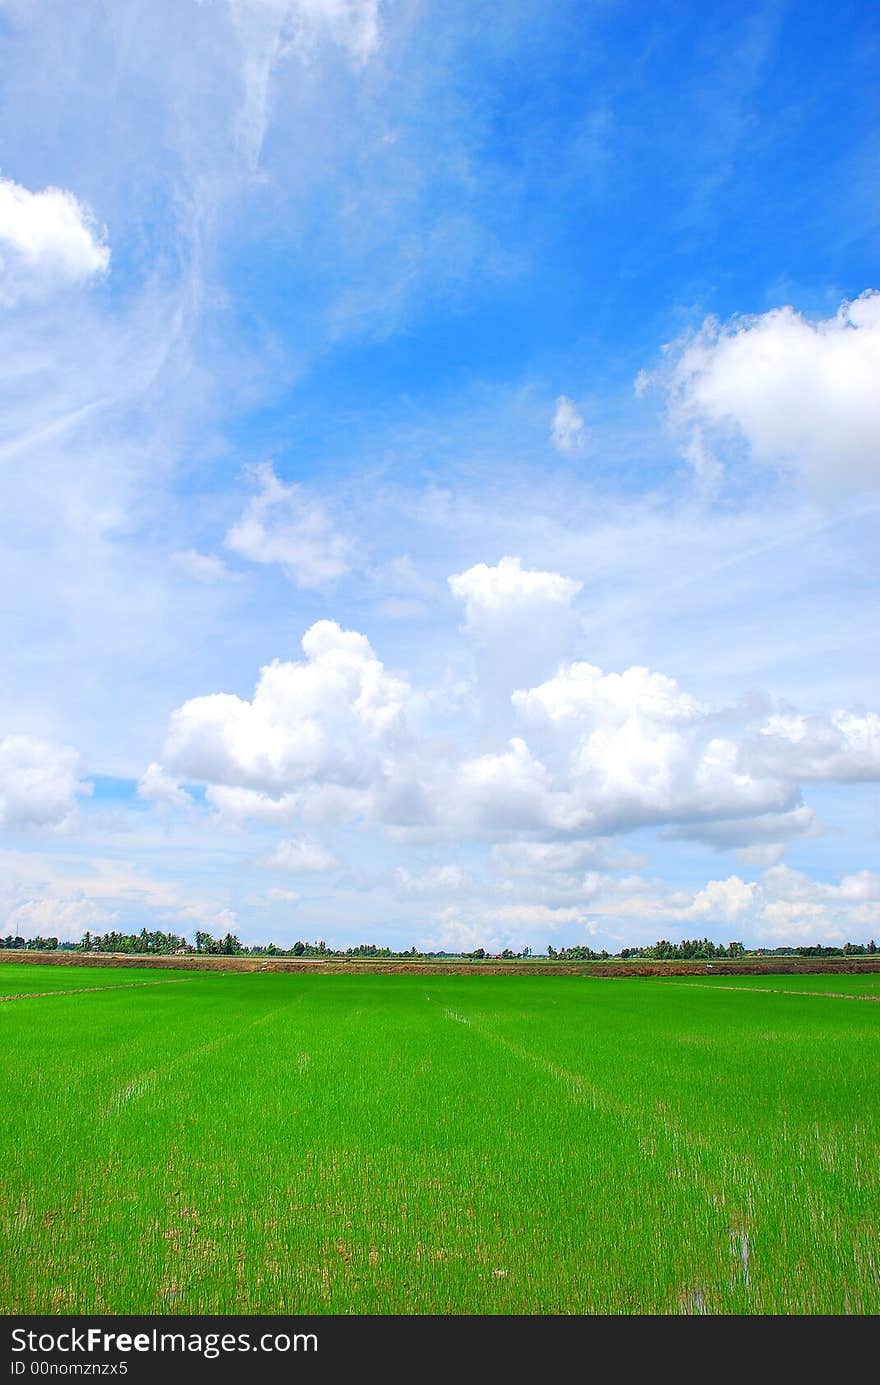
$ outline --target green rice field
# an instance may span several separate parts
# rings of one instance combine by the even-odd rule
[[[0,967],[0,1012],[0,1310],[7,1313],[560,1314],[868,1314],[880,1312],[880,1013],[878,976],[738,976],[659,979],[153,972],[20,965]]]
[[[812,974],[769,974],[763,975],[711,974],[673,977],[663,981],[664,985],[680,985],[730,989],[741,989],[789,994],[844,995],[850,997],[880,997],[880,972],[860,974],[836,973]]]

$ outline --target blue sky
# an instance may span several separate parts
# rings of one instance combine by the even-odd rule
[[[33,5],[0,3],[0,321],[2,421],[0,767],[0,929],[28,935],[149,926],[236,931],[246,941],[307,937],[449,948],[629,943],[697,934],[761,944],[865,939],[880,932],[880,738],[876,646],[880,453],[877,70],[880,29],[873,6],[578,3],[433,4],[422,0],[200,0]]]

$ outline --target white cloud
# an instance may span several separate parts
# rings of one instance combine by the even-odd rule
[[[878,906],[880,902],[880,873],[868,870],[844,874],[837,883],[815,880],[802,872],[780,865],[766,871],[763,882],[764,903],[757,918],[754,935],[759,942],[781,944],[786,942],[833,943],[865,940],[878,932]]]
[[[793,840],[820,835],[824,829],[812,808],[802,804],[792,810],[729,820],[718,820],[665,829],[663,836],[665,840],[680,840],[685,838],[702,842],[719,851],[733,850],[739,860],[745,864],[760,866],[774,866],[780,861],[787,847]]]
[[[680,690],[675,680],[640,666],[634,666],[619,674],[604,674],[600,668],[583,662],[573,662],[562,667],[554,678],[531,690],[513,692],[513,705],[528,720],[547,719],[551,722],[580,719],[591,715],[610,716],[618,720],[641,714],[655,722],[686,723],[705,717],[709,709],[696,699]]]
[[[287,57],[294,54],[307,61],[322,40],[336,44],[346,51],[354,64],[361,67],[373,54],[379,46],[379,0],[228,0],[241,47],[243,102],[239,117],[239,135],[251,168],[256,168],[269,119],[272,76],[277,66]]]
[[[464,603],[467,627],[479,636],[499,625],[505,626],[513,621],[527,622],[530,614],[544,608],[568,608],[583,584],[556,573],[524,569],[518,557],[503,557],[495,567],[480,563],[461,573],[450,576],[448,582],[453,595]]]
[[[437,584],[426,576],[406,553],[395,557],[383,565],[371,570],[370,575],[372,579],[379,587],[405,598],[419,597],[433,600],[439,595]]]
[[[324,35],[345,48],[355,58],[363,62],[373,54],[379,44],[379,0],[229,0],[231,8],[244,25],[257,29],[261,20],[265,34],[274,33],[279,55],[298,47],[305,47],[317,36]]]
[[[442,594],[438,584],[425,576],[407,555],[399,555],[386,563],[372,568],[368,574],[378,593],[383,593],[377,605],[378,612],[388,620],[397,621],[419,620],[425,617]]]
[[[695,427],[684,449],[685,457],[692,469],[705,497],[710,499],[718,492],[724,473],[724,466],[707,446],[701,430]]]
[[[566,786],[556,787],[548,767],[534,756],[523,738],[515,737],[508,742],[508,748],[500,753],[486,754],[463,761],[457,770],[452,796],[443,805],[445,818],[450,827],[457,822],[461,829],[478,836],[537,831],[576,831],[584,825],[586,815],[574,801]]]
[[[230,575],[229,571],[221,559],[215,555],[201,553],[194,549],[175,552],[171,557],[176,567],[198,582],[208,584],[213,584]]]
[[[674,680],[639,666],[608,676],[591,664],[573,663],[562,666],[553,678],[535,688],[514,692],[512,702],[541,756],[543,803],[536,792],[531,799],[535,825],[546,806],[552,810],[544,825],[595,835],[625,831],[653,823],[696,823],[719,818],[746,818],[757,814],[786,812],[796,805],[797,791],[788,779],[778,776],[752,776],[738,764],[738,743],[711,734],[710,708],[680,689]]]
[[[458,866],[451,864],[429,868],[418,875],[403,867],[398,867],[395,872],[395,882],[398,889],[405,895],[447,895],[469,889],[473,883],[469,875]]]
[[[152,762],[138,781],[137,791],[138,797],[146,800],[165,804],[169,806],[180,807],[191,805],[193,801],[192,796],[171,776],[158,763]]]
[[[492,917],[509,927],[528,930],[540,927],[545,927],[555,931],[563,926],[583,922],[585,918],[584,909],[574,907],[553,907],[542,904],[502,905],[492,910]]]
[[[218,825],[236,830],[248,823],[279,826],[290,826],[298,822],[315,828],[376,815],[378,781],[359,787],[311,778],[302,782],[296,790],[278,793],[209,783],[205,790],[205,800],[215,812]]]
[[[381,601],[377,607],[379,614],[390,621],[411,621],[423,619],[429,613],[429,607],[422,601],[396,597],[390,597]]]
[[[92,785],[82,780],[82,762],[77,750],[38,738],[21,735],[8,735],[0,739],[0,827],[58,827],[70,820],[75,810],[77,797],[92,793]]]
[[[316,782],[358,790],[382,781],[385,761],[406,734],[406,710],[412,696],[408,683],[386,672],[365,636],[326,620],[315,623],[301,639],[306,659],[300,662],[275,661],[262,669],[252,702],[226,693],[194,698],[173,713],[163,755],[163,764],[174,773],[210,784],[254,790],[274,798]]]
[[[799,837],[817,835],[822,830],[814,811],[806,805],[800,805],[787,812],[751,817],[743,819],[721,820],[706,824],[689,831],[689,835],[721,850],[780,843]],[[663,834],[666,839],[677,840],[680,836],[679,829],[670,829]]]
[[[811,944],[821,941],[825,944],[841,943],[848,940],[844,931],[830,921],[827,909],[821,903],[774,900],[767,902],[761,912],[760,921],[754,932],[755,940],[762,945]]]
[[[588,866],[606,870],[631,869],[638,863],[639,857],[624,851],[612,852],[606,843],[590,841],[521,841],[514,844],[504,844],[493,847],[490,858],[493,868],[507,877],[550,877],[577,872]]]
[[[297,484],[286,485],[278,479],[271,464],[267,462],[248,468],[258,488],[241,517],[228,531],[225,541],[229,548],[255,563],[280,565],[288,576],[298,587],[308,589],[321,588],[348,572],[351,544],[338,531],[321,503]]]
[[[91,213],[71,192],[53,187],[34,193],[7,178],[0,178],[0,303],[8,305],[21,298],[45,296],[61,285],[82,282],[105,272],[109,266],[110,250],[96,231]]]
[[[692,902],[678,913],[678,917],[710,921],[714,923],[733,923],[753,908],[758,886],[744,881],[736,875],[723,880],[712,880],[696,893]]]
[[[252,789],[215,784],[208,784],[205,793],[206,800],[215,810],[220,820],[227,825],[238,826],[248,820],[279,825],[291,823],[299,814],[302,806],[301,796],[294,793],[286,793],[275,796]]]
[[[289,839],[280,843],[261,863],[268,868],[286,871],[292,873],[322,873],[333,869],[338,863],[333,854],[316,842],[306,839]]]
[[[101,931],[116,926],[120,913],[89,899],[62,899],[45,897],[24,900],[7,915],[5,925],[6,932],[27,938],[35,936],[56,937],[61,941],[78,941],[86,931]]]
[[[699,333],[669,348],[669,364],[654,376],[668,389],[673,421],[693,430],[690,449],[703,447],[703,429],[722,440],[726,431],[744,439],[755,461],[796,469],[815,487],[826,492],[850,485],[877,484],[880,475],[880,292],[868,290],[853,302],[844,302],[836,316],[812,323],[791,307],[780,307],[758,316],[734,319],[725,326],[708,319]]]
[[[544,937],[549,930],[552,934],[565,925],[583,925],[584,913],[576,909],[553,909],[543,905],[524,905],[493,908],[481,907],[465,914],[457,906],[450,906],[434,914],[429,931],[418,940],[422,950],[457,952],[476,951],[480,946],[493,955],[507,948],[518,952],[526,946],[534,946],[534,937]]]
[[[156,878],[131,860],[96,857],[52,857],[32,852],[1,851],[0,856],[0,915],[17,921],[21,933],[38,932],[76,939],[85,929],[117,926],[119,918],[128,932],[145,923],[154,928],[157,913],[165,926],[184,932],[189,925],[226,931],[236,927],[236,913],[221,899],[196,893],[176,882]]]
[[[221,692],[195,698],[173,712],[160,766],[152,766],[141,790],[179,803],[179,779],[206,784],[206,800],[222,822],[235,828],[250,819],[270,826],[319,828],[357,819],[422,838],[491,841],[527,838],[523,859],[543,853],[544,870],[573,871],[585,865],[616,866],[607,848],[584,842],[653,826],[664,827],[667,840],[698,839],[720,850],[745,850],[742,860],[769,865],[780,858],[785,842],[821,830],[812,810],[801,802],[798,768],[815,774],[815,735],[809,760],[800,765],[788,744],[782,757],[767,736],[718,736],[719,714],[668,676],[638,665],[612,674],[585,662],[564,663],[548,681],[513,693],[491,722],[475,723],[481,749],[474,748],[474,728],[457,709],[445,735],[426,734],[421,722],[435,704],[385,668],[364,635],[321,620],[303,635],[303,661],[275,661],[262,669],[252,700]],[[842,713],[833,722],[850,736],[848,755],[821,759],[823,776],[867,775],[859,754],[874,724]],[[512,711],[522,732],[497,745]],[[479,713],[485,707],[479,685],[466,694]],[[618,853],[617,868],[633,863]],[[755,748],[774,753],[758,760]]]
[[[712,880],[697,888],[672,887],[666,881],[639,876],[617,877],[591,871],[565,902],[540,903],[523,887],[521,902],[492,908],[483,901],[472,911],[451,905],[435,914],[434,946],[453,948],[458,940],[470,951],[479,944],[496,951],[502,946],[543,948],[548,938],[559,937],[565,945],[582,942],[615,950],[618,946],[651,943],[661,936],[674,939],[705,932],[719,942],[734,937],[757,943],[866,941],[877,929],[877,902],[880,898],[880,874],[863,870],[830,885],[782,867],[766,871],[762,881],[747,881],[738,876]]]
[[[465,629],[473,639],[479,679],[485,694],[493,688],[506,700],[511,687],[533,681],[554,668],[574,636],[577,619],[572,605],[583,584],[555,572],[524,568],[519,557],[504,557],[494,566],[481,563],[447,578],[451,594],[465,606]]]
[[[785,842],[766,842],[736,849],[734,853],[736,857],[743,865],[768,868],[777,865],[784,857],[787,845]]]
[[[784,774],[792,778],[815,781],[830,780],[841,782],[875,781],[880,779],[880,715],[873,712],[855,712],[839,709],[825,715],[805,715],[798,713],[784,713],[772,716],[743,747],[742,762],[752,772],[767,774]]]
[[[842,901],[853,903],[880,901],[880,873],[866,869],[841,876],[839,883],[817,882],[803,872],[784,866],[780,866],[766,872],[765,881],[768,888],[779,897],[788,901]]]
[[[584,450],[587,444],[587,435],[584,419],[578,411],[574,403],[569,397],[564,395],[557,397],[551,430],[551,440],[556,449],[566,455]]]

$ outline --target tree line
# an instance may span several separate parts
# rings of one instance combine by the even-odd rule
[[[528,946],[519,951],[507,948],[497,954],[480,947],[470,952],[420,951],[414,946],[404,951],[366,943],[343,949],[332,948],[322,939],[312,942],[299,940],[285,948],[274,943],[247,945],[231,932],[218,939],[205,931],[196,931],[195,944],[177,933],[143,928],[137,935],[112,931],[97,935],[87,931],[78,943],[62,942],[56,937],[0,936],[1,950],[62,951],[148,955],[193,955],[396,960],[457,958],[467,960],[527,960],[535,955]],[[808,958],[875,956],[879,950],[873,939],[864,944],[846,942],[843,946],[806,945],[747,949],[740,940],[720,945],[705,937],[676,943],[663,939],[649,946],[625,947],[614,954],[579,944],[557,949],[548,944],[547,957],[550,961],[655,960],[718,960],[751,957],[790,956]]]
[[[641,957],[652,960],[698,960],[737,959],[746,956],[746,950],[742,941],[731,941],[727,945],[717,944],[707,938],[702,939],[684,940],[677,944],[661,939],[649,947],[638,949],[624,949],[620,956]]]

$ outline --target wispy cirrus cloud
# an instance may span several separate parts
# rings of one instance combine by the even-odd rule
[[[320,588],[344,575],[349,567],[352,545],[337,528],[322,502],[298,484],[286,484],[277,477],[271,463],[259,463],[249,470],[257,488],[241,517],[228,531],[225,541],[228,548],[256,564],[278,564],[296,585],[305,588]]]
[[[564,454],[571,454],[581,452],[587,447],[588,437],[584,418],[579,412],[574,403],[569,397],[562,395],[557,398],[551,428],[551,439],[557,450]]]

